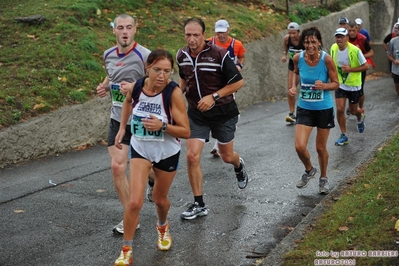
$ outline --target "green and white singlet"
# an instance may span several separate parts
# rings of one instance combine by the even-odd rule
[[[132,131],[131,145],[137,153],[152,162],[157,163],[162,160],[172,156],[179,152],[181,148],[180,140],[160,130],[156,131],[147,131],[142,124],[141,119],[150,117],[150,114],[154,115],[160,120],[169,124],[174,124],[173,117],[170,111],[171,97],[173,91],[178,85],[176,82],[172,81],[164,88],[162,92],[152,96],[146,95],[142,90],[145,78],[144,78],[137,81],[134,87],[132,95],[133,100],[132,107],[131,133]]]

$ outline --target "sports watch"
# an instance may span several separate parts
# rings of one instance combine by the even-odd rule
[[[167,123],[165,122],[163,122],[161,129],[162,132],[165,132],[167,128]]]
[[[220,95],[216,92],[212,94],[212,96],[215,102],[216,101],[220,99]]]

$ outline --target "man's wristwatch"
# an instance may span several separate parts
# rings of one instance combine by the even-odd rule
[[[163,122],[161,129],[162,132],[165,132],[167,128],[167,123],[165,122]]]
[[[236,63],[236,65],[240,67],[242,69],[243,68],[243,64],[239,63]]]
[[[220,95],[216,92],[212,94],[212,96],[215,102],[216,101],[220,99]]]

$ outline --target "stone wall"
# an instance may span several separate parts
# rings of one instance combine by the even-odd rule
[[[84,145],[91,143],[95,143],[106,138],[108,119],[110,111],[109,98],[97,98],[83,104],[65,107],[46,115],[32,119],[26,122],[0,130],[0,167],[8,164],[48,155],[56,154],[65,151]]]
[[[391,33],[393,25],[398,21],[399,17],[399,1],[391,0],[382,0],[380,1],[376,1],[377,3],[370,5],[370,22],[371,20],[370,26],[366,29],[370,29],[372,40],[372,48],[374,52],[373,60],[376,65],[375,71],[384,72],[390,72],[390,63],[387,57],[384,49],[382,45],[384,39],[387,34]]]
[[[63,108],[51,113],[11,127],[2,129],[0,133],[0,166],[42,156],[55,154],[75,148],[88,143],[93,143],[106,139],[109,116],[110,102],[108,97],[101,99],[95,99],[83,104]],[[243,72],[245,83],[244,87],[237,93],[237,101],[240,108],[259,102],[276,98],[285,98],[287,89],[287,64],[281,62],[282,52],[282,40],[287,31],[283,31],[274,35],[252,43],[245,44],[247,50],[246,57],[246,62]],[[371,35],[376,46],[391,29],[398,16],[397,11],[397,3],[393,0],[383,0],[384,5],[380,3],[369,6],[367,2],[362,2],[338,13],[334,13],[315,21],[301,25],[301,29],[311,26],[316,26],[321,30],[323,39],[324,49],[328,51],[334,40],[333,34],[338,26],[338,19],[343,16],[353,19],[361,17],[364,22],[364,27],[371,30]],[[375,57],[386,61],[386,56],[379,47],[378,52]],[[383,62],[377,64],[383,67]],[[177,80],[176,74],[173,79]]]

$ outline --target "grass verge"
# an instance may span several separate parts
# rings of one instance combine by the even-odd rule
[[[399,199],[398,194],[399,180],[398,176],[399,168],[399,136],[397,133],[391,140],[378,150],[374,158],[360,169],[357,175],[346,182],[345,186],[342,190],[343,194],[336,198],[332,198],[326,201],[327,211],[317,219],[316,223],[308,226],[305,238],[299,242],[297,248],[283,256],[284,265],[317,265],[315,259],[333,259],[336,254],[340,259],[357,264],[341,264],[345,265],[377,265],[382,266],[399,265],[398,253],[399,233],[395,226],[399,218]],[[388,254],[371,253],[373,251],[393,251]],[[354,255],[349,253],[356,251]],[[331,264],[318,264],[322,265],[333,265]]]

